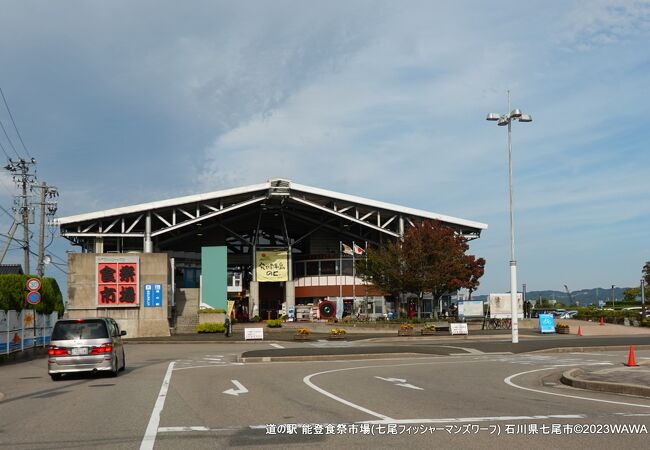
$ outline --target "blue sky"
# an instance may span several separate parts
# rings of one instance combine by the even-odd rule
[[[487,113],[507,111],[506,89],[512,91],[512,105],[533,116],[533,123],[513,125],[516,243],[520,282],[530,290],[638,285],[644,261],[650,260],[650,182],[647,177],[650,160],[650,1],[536,1],[501,4],[479,1],[347,1],[323,2],[285,1],[215,2],[128,1],[3,2],[0,18],[0,83],[29,152],[38,160],[38,178],[60,188],[60,216],[261,182],[271,177],[286,177],[300,183],[487,223],[489,228],[470,250],[488,260],[480,294],[509,290],[509,251],[506,130],[484,120]],[[15,187],[6,173],[0,174],[0,204],[9,209]],[[48,251],[65,260],[66,241],[58,237]],[[0,107],[0,118],[17,145],[8,113]],[[22,252],[13,245],[6,262],[22,262]],[[7,233],[12,220],[1,212],[0,232]],[[64,283],[65,274],[50,265],[47,272]],[[2,133],[0,142],[13,153]]]

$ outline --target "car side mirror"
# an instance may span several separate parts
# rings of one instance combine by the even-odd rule
[[[121,336],[126,336],[127,334],[128,333],[124,330],[121,330],[120,335]]]

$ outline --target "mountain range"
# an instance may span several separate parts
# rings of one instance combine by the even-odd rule
[[[568,296],[566,291],[549,290],[531,291],[526,292],[526,299],[534,302],[540,299],[556,300],[558,303],[562,303],[566,305],[571,304],[576,304],[580,306],[594,305],[598,306],[599,301],[611,302],[612,296],[612,288],[593,288],[591,289],[584,289],[575,291],[571,291],[571,298]],[[623,301],[624,291],[631,288],[623,287],[614,287],[614,296],[615,302]],[[488,295],[473,295],[472,300],[486,300]],[[650,299],[646,299],[648,302],[650,305]]]

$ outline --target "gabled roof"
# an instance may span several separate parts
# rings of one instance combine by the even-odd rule
[[[23,275],[23,270],[21,265],[19,264],[0,264],[0,275],[14,274]]]
[[[487,224],[426,211],[294,183],[290,180],[277,178],[264,183],[194,195],[187,196],[59,218],[54,222],[60,226],[61,235],[76,242],[86,238],[113,237],[142,238],[146,235],[154,238],[193,226],[200,226],[204,221],[214,219],[218,221],[225,217],[232,217],[238,213],[248,211],[253,207],[264,209],[273,208],[289,208],[299,219],[313,222],[314,218],[306,218],[302,212],[312,211],[386,235],[397,237],[404,233],[404,227],[424,219],[439,220],[451,226],[470,239],[479,237],[482,230],[487,229]]]
[[[483,230],[489,228],[486,224],[427,211],[369,199],[291,182],[291,180],[271,179],[264,183],[186,196],[146,203],[65,217],[56,219],[55,224],[62,225],[148,211],[200,202],[270,190],[277,187],[278,183],[287,183],[290,191],[302,192],[342,201],[419,217],[438,220],[448,223],[471,227]]]

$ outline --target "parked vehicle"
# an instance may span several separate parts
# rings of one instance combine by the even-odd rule
[[[578,311],[574,310],[570,310],[565,312],[559,316],[562,319],[573,319],[578,313]]]
[[[122,338],[127,332],[120,329],[116,321],[111,318],[88,318],[86,319],[66,319],[57,321],[52,332],[51,340],[48,350],[48,373],[53,380],[61,379],[62,374],[82,372],[107,372],[113,376],[117,376],[118,371],[126,369],[126,361]]]

